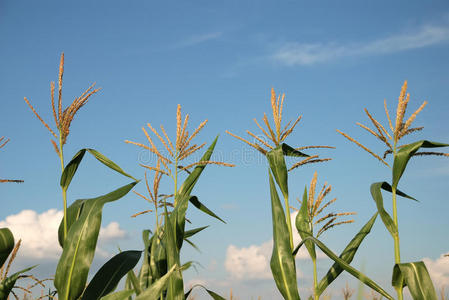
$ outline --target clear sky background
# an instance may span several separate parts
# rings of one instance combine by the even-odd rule
[[[186,285],[200,282],[223,295],[228,295],[231,289],[240,300],[260,296],[264,299],[279,299],[268,267],[272,229],[266,159],[226,133],[225,129],[243,136],[246,129],[259,132],[252,119],[261,120],[264,112],[270,113],[270,88],[286,94],[284,120],[295,119],[300,113],[304,117],[286,143],[296,147],[317,144],[333,145],[337,149],[318,151],[324,157],[333,157],[332,162],[296,169],[290,176],[291,199],[298,198],[317,170],[319,186],[328,181],[334,187],[330,196],[338,198],[333,210],[356,211],[355,224],[338,227],[324,235],[323,240],[338,253],[376,210],[368,189],[372,182],[391,179],[391,171],[335,131],[341,129],[379,153],[385,150],[382,144],[354,124],[370,122],[362,110],[366,108],[385,125],[384,98],[394,113],[403,80],[408,80],[411,97],[407,117],[426,99],[429,103],[413,124],[426,128],[406,141],[425,139],[449,143],[449,3],[445,1],[327,1],[317,4],[305,1],[141,1],[4,1],[0,2],[0,135],[12,139],[0,154],[0,177],[26,180],[23,184],[1,184],[0,227],[8,226],[23,239],[22,253],[14,268],[40,263],[34,274],[42,278],[53,274],[59,252],[55,232],[61,217],[62,202],[59,186],[60,166],[50,141],[50,134],[34,116],[22,98],[27,96],[47,122],[51,123],[50,81],[56,81],[60,54],[65,53],[63,101],[67,105],[94,81],[102,88],[75,117],[65,150],[66,161],[81,148],[96,148],[138,179],[145,174],[139,163],[154,163],[154,158],[124,140],[146,142],[141,127],[148,122],[156,126],[163,124],[172,135],[176,129],[176,105],[181,104],[184,113],[190,113],[190,131],[205,119],[210,120],[196,141],[210,143],[218,133],[217,158],[236,164],[235,168],[208,166],[193,193],[228,223],[223,224],[190,208],[188,216],[195,226],[212,225],[193,239],[202,253],[184,245],[182,259],[197,261],[201,266],[185,273]],[[449,259],[441,256],[448,252],[449,204],[447,193],[449,174],[449,159],[437,157],[413,158],[399,187],[421,202],[399,199],[399,218],[403,261],[425,260],[437,285],[449,285]],[[146,202],[131,193],[124,198],[105,207],[100,247],[90,274],[120,249],[142,249],[141,230],[154,227],[153,215],[130,218],[133,213],[150,208]],[[393,260],[393,241],[379,219],[352,263],[389,290]],[[129,181],[110,171],[90,157],[86,157],[69,190],[69,201],[101,195]],[[301,257],[297,262],[302,295],[308,295],[312,284],[311,263]],[[354,289],[358,284],[344,275],[331,286],[332,299],[341,299],[340,289],[348,280]],[[318,262],[321,276],[327,271],[330,261],[323,259]],[[173,186],[166,179],[161,190],[171,194]],[[145,192],[142,182],[135,190]]]

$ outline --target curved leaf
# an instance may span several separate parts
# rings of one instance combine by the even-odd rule
[[[283,208],[278,195],[276,189],[271,173],[269,173],[270,190],[272,211],[273,233],[273,240],[274,244],[270,264],[271,270],[276,284],[284,299],[290,300],[294,299],[296,300],[300,299],[297,286],[296,269],[289,238],[289,234],[284,212]]]
[[[175,264],[168,272],[154,283],[147,289],[138,295],[135,300],[137,300],[158,299],[158,298],[167,285],[169,280],[173,274],[177,266]]]
[[[352,261],[359,247],[364,239],[370,232],[377,218],[378,213],[375,213],[365,225],[361,229],[349,243],[342,252],[339,257],[347,263],[350,264]],[[330,284],[342,273],[344,269],[336,262],[331,266],[331,267],[327,273],[321,280],[318,285],[317,290],[317,294],[321,295]]]
[[[403,147],[398,151],[394,157],[393,170],[393,176],[392,187],[396,188],[403,173],[404,172],[408,162],[413,155],[421,148],[428,148],[445,147],[449,146],[449,144],[428,141],[426,140],[423,140],[407,145]]]
[[[69,232],[70,228],[75,221],[80,217],[83,207],[85,200],[86,199],[79,199],[75,201],[67,208],[67,213],[66,217],[67,221],[67,226]],[[62,219],[59,226],[58,231],[58,241],[61,247],[63,248],[64,230],[64,226],[63,219]]]
[[[99,299],[107,295],[115,289],[121,279],[127,274],[129,270],[133,269],[141,257],[142,251],[128,250],[130,251],[124,251],[118,254],[113,257],[101,267],[92,279],[83,294],[81,300],[88,300]]]
[[[308,155],[296,150],[290,146],[284,143],[283,143],[278,146],[272,150],[268,152],[266,156],[268,160],[270,168],[276,181],[280,188],[284,197],[284,198],[288,198],[288,173],[286,165],[284,156],[305,157],[310,157]]]
[[[79,298],[83,291],[87,280],[88,272],[94,256],[96,245],[101,224],[102,210],[105,203],[115,201],[126,195],[138,182],[133,182],[105,195],[95,198],[85,200],[80,216],[72,225],[69,230],[62,254],[58,263],[55,276],[54,284],[58,292],[59,299],[64,300],[70,300]]]
[[[406,263],[395,264],[393,271],[392,284],[395,288],[401,288],[401,285],[407,286],[413,299],[437,300],[437,296],[434,287],[427,269],[423,261],[418,262]]]
[[[176,241],[176,237],[174,232],[177,228],[173,228],[171,222],[167,216],[167,211],[166,206],[164,208],[166,217],[165,222],[163,242],[165,247],[167,258],[167,264],[168,268],[172,268],[180,265],[180,259],[179,252]],[[182,271],[178,269],[174,270],[168,281],[167,292],[166,300],[182,300],[184,299]],[[173,213],[169,216],[177,219]]]
[[[141,268],[139,274],[139,282],[140,286],[144,289],[148,288],[151,284],[152,282],[152,278],[150,270],[149,261],[150,249],[151,245],[150,244],[150,240],[149,236],[151,231],[149,230],[143,230],[142,234],[142,238],[144,243],[144,247],[143,260]]]
[[[101,300],[124,300],[131,296],[133,293],[134,295],[134,290],[122,290],[124,291],[120,291],[113,293],[109,294],[99,299]]]
[[[335,262],[339,264],[341,268],[342,268],[346,271],[371,288],[385,297],[389,299],[394,300],[394,298],[390,295],[372,280],[362,273],[348,264],[346,261],[339,257],[328,248],[320,241],[314,237],[308,237],[298,245],[299,249],[306,240],[310,240],[314,242],[325,254]]]
[[[197,165],[191,173],[185,180],[181,186],[178,191],[178,195],[181,197],[190,195],[191,192],[194,186],[198,180],[202,172],[207,165]],[[205,153],[200,160],[201,161],[208,161],[210,158],[213,152],[218,139],[218,135],[213,142],[209,147]]]
[[[221,221],[226,224],[226,222],[219,217],[205,206],[205,205],[200,202],[196,196],[193,196],[189,198],[189,200],[196,208],[209,215]]]
[[[392,192],[392,188],[391,185],[386,182],[382,182],[381,188],[386,191],[390,192],[390,193]],[[396,194],[403,197],[419,202],[418,200],[404,193],[399,190],[396,190]]]
[[[184,232],[184,238],[188,238],[205,229],[209,227],[210,226],[203,226],[205,227],[201,227],[189,230]]]
[[[296,227],[302,239],[304,239],[309,236],[313,236],[310,222],[308,212],[308,205],[307,188],[305,188],[301,205],[300,209],[297,214],[295,224],[296,222]],[[316,259],[316,254],[315,247],[312,241],[306,241],[305,245],[313,261]],[[292,255],[296,256],[296,252]]]
[[[99,161],[106,166],[115,171],[125,176],[134,180],[134,181],[138,181],[137,179],[123,171],[120,167],[108,158],[96,150],[94,149],[89,149],[85,148],[87,149],[82,149],[78,151],[64,169],[61,177],[60,184],[61,188],[67,190],[83,158],[86,151],[90,153]]]
[[[4,279],[0,282],[0,300],[7,300],[10,293],[20,275],[32,269],[37,266],[34,266],[27,268],[15,273],[8,277]]]
[[[227,300],[216,293],[206,288],[203,285],[199,284],[195,284],[197,285],[193,285],[190,289],[185,295],[186,300],[187,299],[194,288],[199,287],[203,288],[212,298],[212,299],[217,300]]]
[[[376,182],[371,185],[370,190],[372,197],[376,204],[378,212],[385,226],[390,233],[393,237],[397,235],[398,231],[396,225],[395,225],[393,220],[386,210],[384,208],[383,203],[383,199],[381,191],[381,187],[387,182]]]
[[[0,228],[0,267],[2,267],[5,262],[12,251],[15,245],[14,237],[10,229],[6,228]]]

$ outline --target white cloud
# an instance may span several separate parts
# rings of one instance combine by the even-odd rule
[[[270,262],[273,246],[273,241],[269,240],[259,245],[252,245],[248,247],[237,247],[232,244],[228,246],[225,261],[225,268],[232,278],[239,279],[267,279],[272,278],[270,267]],[[296,260],[309,259],[310,257],[305,247],[302,247],[298,252],[296,256]],[[301,240],[301,238],[295,229],[293,235],[294,245],[298,245]],[[321,259],[326,257],[322,252],[317,249],[317,258]],[[295,212],[290,215],[293,227],[294,225],[297,212]],[[302,278],[302,275],[298,267],[298,276]]]
[[[222,34],[222,32],[211,32],[213,33],[209,33],[194,35],[189,37],[180,42],[177,46],[178,48],[194,46],[208,41],[218,39]]]
[[[58,241],[57,233],[60,222],[63,216],[62,212],[55,209],[51,209],[39,214],[35,211],[31,210],[23,210],[17,214],[8,216],[5,220],[0,221],[0,227],[8,227],[12,232],[16,241],[22,238],[21,247],[17,256],[28,259],[43,259],[54,260],[58,259],[62,251]],[[105,257],[109,255],[101,246],[115,239],[122,239],[126,236],[126,232],[121,228],[117,222],[110,222],[107,226],[100,229],[97,251],[98,254]]]
[[[433,282],[436,287],[442,287],[444,286],[449,287],[449,257],[442,255],[438,258],[434,260],[427,258],[423,258],[423,262],[424,262],[428,270]]]
[[[398,34],[383,38],[362,43],[338,44],[340,43],[288,43],[277,50],[273,57],[274,60],[286,65],[309,65],[351,56],[378,55],[392,53],[425,47],[442,43],[449,41],[449,25],[433,26],[428,25],[407,33]]]

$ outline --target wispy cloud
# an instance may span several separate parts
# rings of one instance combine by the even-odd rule
[[[194,46],[208,41],[215,40],[222,36],[222,32],[210,32],[212,33],[207,33],[203,34],[193,35],[180,41],[176,46],[177,48],[181,48]]]
[[[310,65],[338,59],[346,57],[388,54],[440,44],[449,41],[449,25],[426,25],[416,30],[362,43],[354,43],[344,44],[336,42],[326,43],[288,43],[280,47],[272,56],[274,60],[283,64],[292,66],[297,65]]]

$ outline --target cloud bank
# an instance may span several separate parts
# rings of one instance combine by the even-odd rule
[[[446,288],[449,287],[449,257],[443,255],[446,254],[441,254],[439,258],[433,260],[429,258],[422,258],[428,270],[434,284],[437,288],[440,287],[446,286]]]
[[[58,242],[57,232],[60,222],[63,217],[63,212],[55,209],[50,209],[40,214],[32,210],[24,210],[16,214],[8,216],[5,220],[0,221],[0,227],[8,227],[14,235],[16,241],[22,238],[21,246],[18,253],[18,257],[29,259],[57,260],[62,252]],[[111,222],[105,227],[101,227],[98,241],[97,254],[104,257],[109,256],[109,253],[102,248],[102,246],[113,240],[126,238],[126,233],[117,222]]]
[[[268,279],[272,278],[270,267],[270,262],[273,245],[273,241],[269,240],[259,245],[251,245],[248,247],[242,247],[240,248],[231,244],[227,249],[225,263],[225,269],[233,279]],[[309,259],[309,255],[305,247],[303,247],[297,252],[296,260]],[[293,236],[294,245],[298,245],[301,240],[301,238],[295,229]],[[317,248],[317,258],[321,259],[327,257]],[[291,217],[292,224],[294,224],[297,212],[291,213]],[[299,272],[297,276],[301,277],[302,276]]]

